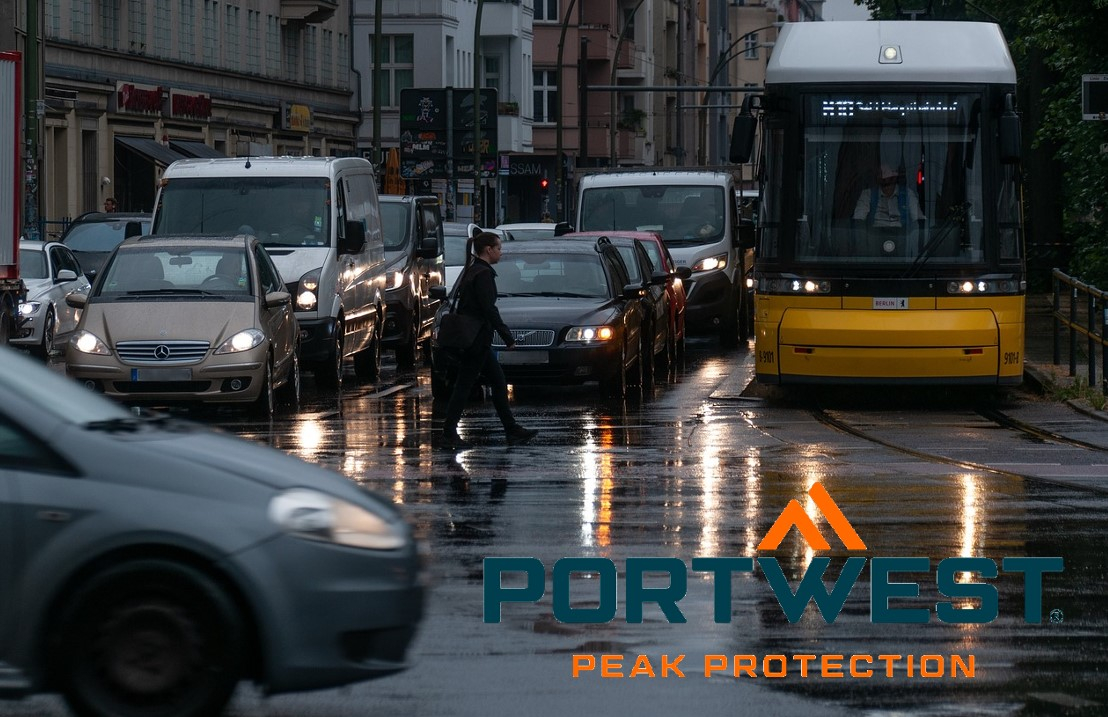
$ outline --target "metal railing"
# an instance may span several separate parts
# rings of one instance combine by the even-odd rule
[[[1087,366],[1089,387],[1097,384],[1097,350],[1099,346],[1101,369],[1101,392],[1108,395],[1108,293],[1069,276],[1058,269],[1052,271],[1053,295],[1053,365],[1061,364],[1061,338],[1063,331],[1068,329],[1069,367],[1069,376],[1077,376],[1078,334],[1085,336],[1087,341]],[[1063,294],[1067,299],[1063,303]]]

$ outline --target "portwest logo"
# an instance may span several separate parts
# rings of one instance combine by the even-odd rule
[[[898,600],[919,599],[921,583],[898,579],[903,575],[932,575],[930,557],[848,557],[829,591],[823,578],[832,558],[813,557],[794,591],[777,559],[769,556],[751,557],[694,557],[689,564],[675,557],[627,557],[623,579],[626,622],[642,623],[644,604],[656,604],[670,623],[687,622],[678,604],[687,594],[689,572],[710,574],[713,579],[713,610],[715,623],[732,622],[732,576],[736,573],[754,573],[756,563],[790,623],[799,622],[808,604],[813,602],[828,625],[835,621],[865,567],[869,564],[870,618],[873,623],[927,624],[933,614],[942,623],[968,624],[993,622],[999,616],[999,591],[991,582],[1002,573],[1023,575],[1023,616],[1026,623],[1042,622],[1043,575],[1063,572],[1062,557],[1004,557],[1000,562],[984,557],[949,557],[939,560],[932,576],[941,600],[928,607],[896,605]],[[556,560],[551,569],[553,617],[563,623],[606,623],[616,619],[619,576],[614,560],[598,557],[567,557]],[[545,596],[546,576],[544,563],[535,557],[487,557],[484,561],[483,594],[485,623],[500,623],[502,606],[512,603],[536,603]],[[813,551],[830,550],[830,545],[796,499],[790,501],[757,547],[759,551],[775,551],[794,526]],[[807,492],[847,551],[864,551],[868,548],[825,488],[817,482]],[[667,587],[648,587],[643,579],[646,574],[669,574]],[[523,575],[522,585],[504,586],[504,574]],[[595,579],[576,582],[580,594],[573,595],[572,575],[589,574]]]

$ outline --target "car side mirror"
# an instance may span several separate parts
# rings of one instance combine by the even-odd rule
[[[416,257],[428,259],[432,259],[439,255],[440,251],[437,237],[432,235],[421,239],[415,253]]]
[[[65,302],[70,308],[82,309],[86,306],[88,299],[87,294],[75,292],[68,294],[65,298]]]
[[[355,220],[347,220],[345,223],[345,236],[339,240],[338,251],[339,254],[357,254],[362,251],[366,243],[365,228],[361,221]]]
[[[650,278],[650,285],[666,285],[670,280],[670,275],[663,272],[653,272]]]
[[[437,285],[429,288],[429,296],[433,299],[442,301],[448,299],[448,288],[444,285]]]
[[[689,280],[691,277],[693,272],[688,266],[682,265],[683,266],[678,266],[674,272],[675,275],[685,281]]]
[[[290,301],[291,297],[290,293],[286,291],[274,291],[266,294],[265,299],[265,303],[266,307],[271,309],[280,307]]]
[[[642,286],[634,284],[629,284],[625,286],[624,285],[622,295],[624,299],[639,299],[643,294],[643,290]]]
[[[58,271],[55,279],[55,283],[61,283],[75,280],[77,278],[77,274],[73,270],[67,269],[62,269]]]

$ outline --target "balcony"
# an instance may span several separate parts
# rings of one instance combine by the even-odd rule
[[[283,23],[292,23],[315,24],[321,23],[333,17],[338,6],[337,0],[280,0],[280,18]]]
[[[615,39],[611,35],[609,25],[580,25],[579,30],[579,36],[588,39],[588,61],[593,62],[601,61],[606,62],[610,60],[608,48],[614,46]]]
[[[481,28],[483,37],[519,37],[523,35],[523,24],[521,7],[519,0],[485,0],[483,6]]]

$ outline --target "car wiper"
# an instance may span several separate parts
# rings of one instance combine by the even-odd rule
[[[210,296],[217,296],[222,297],[226,295],[221,292],[215,292],[199,289],[188,289],[175,287],[171,288],[167,287],[165,288],[151,289],[128,291],[124,293],[128,296],[135,296],[158,295],[168,294],[177,295]]]

